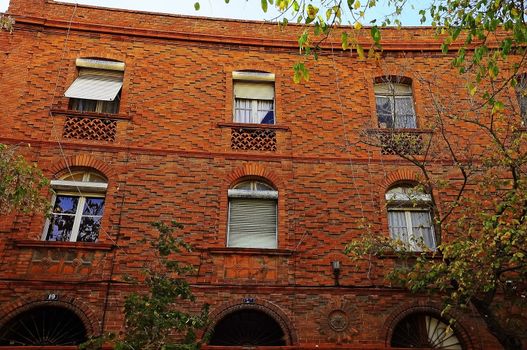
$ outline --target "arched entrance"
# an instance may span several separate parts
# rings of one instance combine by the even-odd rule
[[[391,347],[404,348],[422,348],[433,349],[456,350],[464,350],[465,348],[462,343],[461,338],[455,328],[449,324],[449,322],[435,315],[421,312],[412,313],[403,318],[398,322],[393,331],[390,343]]]
[[[277,321],[267,313],[255,308],[242,308],[229,313],[217,322],[212,332],[212,336],[209,345],[233,346],[280,346],[287,345],[286,336],[283,329]]]
[[[81,344],[87,340],[87,331],[84,324],[77,314],[71,310],[67,308],[59,306],[45,304],[36,306],[17,314],[5,323],[0,332],[0,345],[4,346],[8,345],[13,346],[55,346],[60,345],[64,346]]]

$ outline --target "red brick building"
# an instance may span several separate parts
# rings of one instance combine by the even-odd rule
[[[433,94],[449,101],[450,108],[464,110],[467,102],[464,84],[450,64],[451,56],[442,54],[430,28],[384,31],[382,59],[359,61],[355,55],[340,51],[338,39],[327,40],[317,62],[307,61],[312,73],[308,83],[293,84],[291,67],[300,60],[296,38],[303,29],[292,25],[281,31],[276,25],[256,22],[195,18],[62,4],[51,0],[12,0],[9,10],[16,20],[14,33],[0,33],[2,103],[0,143],[30,145],[19,149],[46,173],[54,190],[52,217],[19,214],[3,219],[0,228],[0,345],[67,345],[109,331],[118,332],[123,326],[123,300],[133,287],[123,282],[126,275],[138,275],[152,256],[147,241],[156,238],[150,222],[178,219],[196,250],[184,258],[199,268],[190,281],[199,304],[211,304],[211,329],[218,330],[209,347],[253,345],[284,346],[293,349],[331,348],[368,349],[415,346],[421,338],[442,349],[496,349],[500,347],[475,314],[454,312],[447,316],[456,319],[453,333],[447,332],[439,297],[412,294],[388,284],[382,276],[394,261],[389,257],[375,261],[374,267],[353,264],[343,253],[344,245],[367,231],[411,241],[418,237],[433,249],[443,237],[436,237],[428,208],[391,208],[386,201],[392,197],[401,201],[419,176],[415,168],[394,154],[387,142],[382,149],[363,142],[364,135],[398,129],[407,136],[414,153],[420,153],[420,145],[435,134],[429,127],[434,105],[427,81],[434,81]],[[44,341],[14,334],[28,325],[33,316],[44,325],[59,324],[70,339]],[[468,126],[450,126],[460,143],[484,144]],[[424,203],[433,196],[440,205],[453,195],[444,189],[431,194],[419,193]],[[451,176],[448,162],[437,161],[434,172]],[[358,32],[358,40],[367,44],[369,34]]]

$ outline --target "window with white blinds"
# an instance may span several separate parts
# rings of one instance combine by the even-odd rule
[[[114,114],[119,112],[120,95],[123,83],[123,79],[124,63],[120,62],[108,61],[92,59],[77,59],[77,65],[79,69],[79,75],[67,90],[64,95],[70,98],[69,109],[85,112],[110,113]]]
[[[435,250],[436,244],[431,213],[430,208],[431,196],[418,190],[414,187],[396,187],[389,190],[386,194],[386,199],[388,202],[388,224],[391,237],[404,243],[407,248],[413,251],[420,251],[425,248]]]
[[[228,247],[250,248],[277,248],[277,204],[278,192],[273,189],[269,186],[263,183],[254,181],[240,183],[229,191],[229,216],[227,244]]]
[[[233,121],[239,123],[266,124],[275,124],[274,107],[274,99],[275,95],[274,82],[274,74],[258,72],[240,72],[234,71],[233,76],[234,114]]]
[[[376,107],[379,127],[384,128],[416,128],[416,117],[414,107],[413,96],[411,86],[407,84],[395,83],[389,82],[387,83],[383,83],[375,84],[374,88],[376,100]]]

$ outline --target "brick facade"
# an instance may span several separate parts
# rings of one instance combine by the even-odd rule
[[[299,59],[296,37],[303,30],[295,25],[281,31],[273,24],[164,15],[62,4],[47,0],[12,0],[9,11],[17,20],[13,34],[0,32],[0,82],[3,87],[0,132],[1,143],[19,144],[21,152],[38,165],[50,179],[59,179],[69,169],[94,169],[109,179],[102,225],[97,243],[41,241],[45,217],[21,214],[0,220],[0,326],[29,305],[43,303],[50,292],[59,295],[59,303],[79,314],[90,336],[106,331],[119,331],[123,325],[123,299],[133,288],[122,282],[126,275],[137,275],[152,256],[145,240],[156,239],[151,221],[178,219],[196,250],[184,258],[200,268],[191,280],[198,302],[210,303],[212,326],[232,310],[252,308],[273,316],[283,329],[290,349],[329,348],[364,349],[388,349],[394,327],[402,317],[416,310],[440,313],[439,297],[411,294],[387,284],[382,276],[395,261],[389,258],[376,260],[370,272],[366,263],[355,266],[343,253],[344,244],[368,232],[389,236],[385,192],[394,184],[420,179],[416,168],[404,161],[363,142],[368,130],[377,128],[374,80],[381,76],[403,76],[411,79],[418,129],[411,132],[423,138],[440,137],[429,130],[434,109],[433,96],[448,101],[452,110],[464,110],[469,97],[458,74],[450,65],[451,56],[441,54],[431,28],[386,30],[383,58],[378,61],[358,59],[353,53],[337,51],[339,32],[327,41],[317,62],[306,60],[312,76],[308,83],[292,83],[292,67]],[[229,188],[244,179],[264,179],[277,190],[278,249],[226,248]],[[68,99],[63,94],[77,76],[76,58],[112,59],[126,63],[119,114],[108,116],[68,112]],[[275,126],[233,124],[233,70],[265,71],[275,74]],[[500,349],[474,313],[453,313],[465,349]],[[471,125],[447,125],[457,142],[481,151],[487,143]],[[457,176],[438,148],[433,172],[454,180]],[[441,208],[453,198],[455,190],[445,189],[432,193]],[[346,328],[331,327],[331,315],[336,309],[346,317]],[[340,285],[335,287],[331,264],[335,260],[341,261]],[[265,145],[273,141],[272,147],[253,146],[257,137]],[[360,41],[368,43],[368,33],[357,32]],[[87,135],[95,128],[104,128],[103,134]]]

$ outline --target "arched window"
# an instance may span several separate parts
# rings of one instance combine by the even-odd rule
[[[394,329],[390,346],[400,348],[420,348],[433,349],[456,350],[463,350],[462,343],[453,328],[444,321],[431,315],[424,313],[414,313],[401,320]]]
[[[278,192],[266,183],[258,181],[247,181],[238,184],[228,191],[229,207],[228,232],[227,243],[227,247],[264,248],[277,248],[277,206]]]
[[[84,325],[79,317],[72,311],[66,308],[47,305],[35,307],[16,316],[7,323],[0,331],[0,346],[66,346],[79,345],[87,340],[87,333]]]
[[[52,200],[52,209],[51,216],[46,223],[43,234],[43,240],[51,241],[94,242],[98,239],[105,201],[105,194],[107,187],[107,180],[99,173],[87,171],[78,171],[67,174],[59,180],[52,180],[51,185],[55,193]]]
[[[406,244],[409,249],[416,251],[420,251],[424,248],[435,250],[436,244],[430,207],[431,203],[431,195],[423,192],[417,187],[409,185],[395,187],[387,191],[385,197],[387,202],[389,231],[392,238],[399,240]]]
[[[285,346],[286,344],[284,332],[276,320],[264,312],[252,309],[244,309],[230,313],[222,318],[214,328],[212,336],[209,344],[221,346],[246,346],[250,347],[259,346]]]
[[[417,128],[412,89],[411,85],[406,83],[392,81],[391,80],[375,83],[374,89],[376,100],[376,105],[378,124],[380,128]]]

